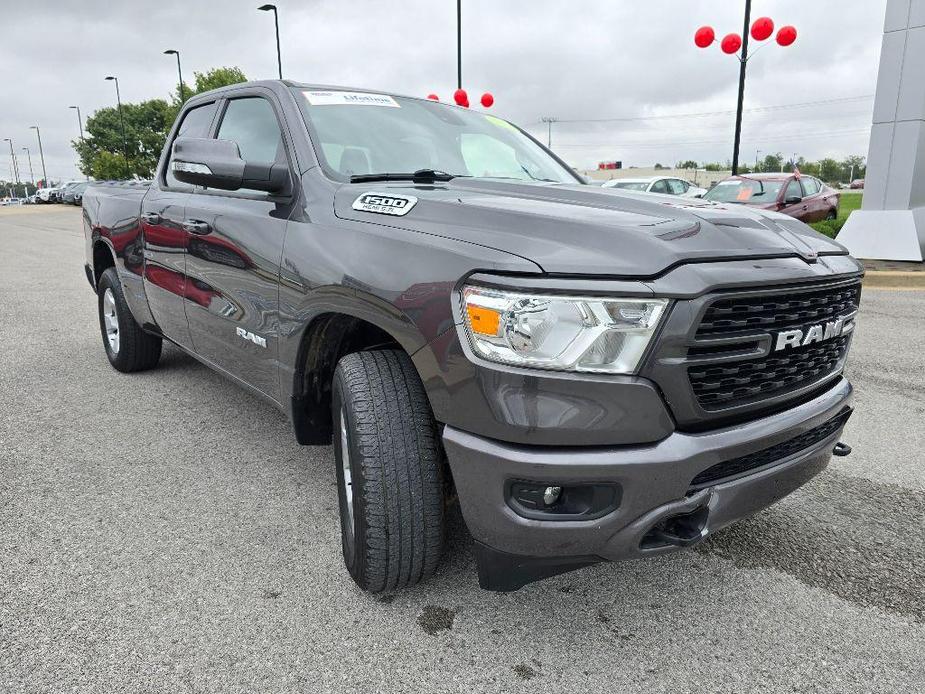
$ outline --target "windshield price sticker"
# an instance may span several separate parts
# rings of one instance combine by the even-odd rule
[[[403,216],[409,212],[417,202],[417,198],[413,196],[372,192],[361,194],[351,205],[354,210],[397,216]]]
[[[330,91],[312,90],[303,92],[310,105],[356,105],[379,106],[399,108],[401,107],[392,97],[388,95],[343,91]]]

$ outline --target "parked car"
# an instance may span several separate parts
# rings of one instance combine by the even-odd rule
[[[865,183],[865,179],[853,179],[849,185],[850,189],[864,189]]]
[[[729,177],[719,182],[704,195],[704,199],[716,202],[740,204],[758,208],[776,211],[806,222],[814,222],[837,217],[840,201],[840,193],[812,176],[783,173],[759,173]]]
[[[77,186],[85,182],[83,181],[68,181],[60,186],[56,194],[56,202],[61,203],[68,203],[67,197],[70,191]]]
[[[623,189],[644,192],[677,195],[684,197],[700,197],[705,193],[706,189],[698,187],[686,180],[673,177],[656,177],[645,178],[630,178],[612,179],[603,183],[601,187]]]
[[[23,199],[16,197],[10,197],[4,198],[0,202],[4,206],[18,206],[24,204]]]
[[[47,204],[55,202],[58,190],[56,187],[39,188],[36,193],[36,201],[40,204]]]
[[[783,214],[745,206],[733,209],[699,200],[618,194],[587,184],[554,154],[511,123],[474,110],[398,95],[272,80],[233,85],[187,99],[165,143],[154,182],[91,183],[84,196],[85,272],[96,297],[102,346],[111,366],[125,373],[155,368],[165,339],[288,414],[299,444],[333,444],[343,556],[357,585],[370,592],[393,591],[430,575],[441,558],[446,505],[458,503],[472,536],[481,587],[502,591],[599,561],[654,556],[689,546],[784,497],[825,468],[832,453],[848,454],[839,437],[851,411],[852,385],[842,376],[858,306],[863,268],[842,246]],[[301,561],[326,555],[312,548],[292,547]],[[147,424],[157,429],[159,412],[148,409]],[[132,446],[131,432],[110,432]]]
[[[88,182],[79,182],[74,185],[66,186],[63,193],[63,202],[75,205],[81,205],[83,194],[88,185]]]

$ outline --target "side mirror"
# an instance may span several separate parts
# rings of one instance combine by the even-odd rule
[[[788,205],[793,204],[797,204],[802,202],[802,197],[798,196],[790,196],[785,198],[784,203]]]
[[[695,198],[701,199],[705,196],[703,195],[705,194],[702,193],[694,195]]]
[[[171,171],[177,180],[190,184],[230,191],[248,189],[276,193],[284,192],[289,184],[289,174],[287,165],[270,162],[247,162],[241,158],[239,147],[234,141],[203,138],[181,138],[175,140],[172,148]]]

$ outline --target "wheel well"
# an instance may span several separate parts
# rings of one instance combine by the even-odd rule
[[[343,356],[355,352],[382,349],[401,349],[399,343],[385,331],[370,323],[354,317],[342,314],[325,314],[313,320],[306,330],[299,350],[292,407],[293,422],[298,443],[315,445],[330,444],[332,431],[331,408],[331,397],[333,376],[336,365]]]
[[[115,266],[115,261],[109,247],[102,241],[97,241],[93,247],[93,267],[95,286],[99,286],[100,279],[103,273],[107,269]]]

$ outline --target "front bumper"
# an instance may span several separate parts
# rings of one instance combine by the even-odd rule
[[[678,545],[649,542],[653,529],[676,517],[696,513],[702,521],[696,541],[737,520],[753,514],[788,495],[825,468],[843,427],[843,420],[822,439],[744,474],[720,479],[714,485],[692,485],[694,478],[712,466],[777,447],[819,428],[845,412],[852,398],[852,386],[843,377],[819,396],[792,409],[757,420],[704,433],[673,433],[659,442],[648,445],[586,448],[512,445],[478,437],[446,425],[443,440],[466,523],[476,542],[481,587],[499,590],[513,590],[531,581],[599,561],[617,560],[676,551]],[[560,485],[598,483],[619,485],[619,505],[606,515],[589,520],[530,519],[515,511],[506,491],[514,480]]]

